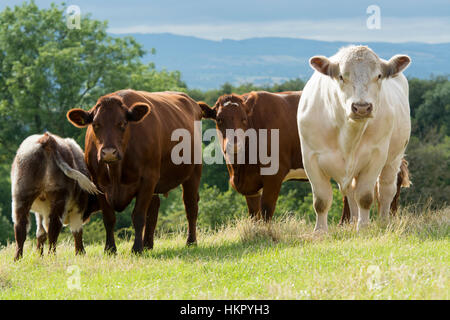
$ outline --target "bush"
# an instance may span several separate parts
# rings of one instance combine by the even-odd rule
[[[99,242],[104,242],[106,237],[105,229],[101,218],[99,219],[96,217],[83,226],[83,242],[86,244],[98,243]]]
[[[432,207],[435,208],[441,207],[448,202],[450,191],[450,137],[446,136],[443,141],[437,143],[420,141],[418,138],[412,137],[407,150],[407,158],[409,162],[409,170],[411,174],[412,187],[402,190],[401,201],[403,205],[417,204],[422,206],[425,205],[429,198],[433,198]]]
[[[6,215],[2,215],[1,212],[1,207],[0,210],[0,246],[6,245],[9,241],[13,241],[14,239],[14,231],[12,222],[8,219]]]
[[[206,185],[202,189],[200,194],[199,211],[199,216],[198,223],[199,227],[215,229],[238,217],[246,216],[248,211],[244,196],[241,195],[231,188],[225,192],[222,192],[215,186],[210,187]]]

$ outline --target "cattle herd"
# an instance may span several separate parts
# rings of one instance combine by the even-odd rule
[[[147,92],[125,89],[100,97],[91,110],[71,109],[67,114],[68,121],[78,128],[87,128],[84,153],[74,140],[47,133],[27,137],[19,147],[11,168],[12,196],[12,213],[16,243],[16,260],[21,257],[29,223],[29,211],[36,215],[38,251],[43,254],[44,241],[49,240],[49,252],[55,252],[57,239],[63,225],[69,225],[74,237],[76,254],[83,253],[82,228],[92,213],[101,210],[106,231],[105,252],[116,253],[116,246],[114,237],[115,211],[122,211],[136,198],[132,219],[135,235],[132,251],[136,254],[152,247],[160,203],[159,194],[164,194],[181,185],[188,224],[187,245],[195,244],[202,163],[194,160],[198,150],[195,123],[204,119],[214,119],[222,152],[225,157],[232,187],[245,196],[250,217],[271,222],[282,183],[288,180],[303,180],[311,183],[316,221],[315,232],[327,232],[327,215],[332,203],[331,179],[336,181],[344,198],[344,208],[341,222],[354,221],[358,230],[368,225],[370,208],[376,199],[380,216],[383,220],[396,211],[400,188],[409,186],[408,168],[404,156],[411,130],[407,79],[401,72],[411,63],[408,56],[396,55],[388,61],[381,59],[367,46],[351,46],[340,49],[333,57],[314,56],[309,64],[316,70],[302,91],[274,93],[254,92],[221,96],[213,107],[194,100],[182,92]],[[265,150],[277,151],[277,171],[266,173],[268,163],[261,159],[250,161],[251,156],[261,151],[252,146],[251,130],[278,133],[266,140]],[[193,146],[194,152],[184,155],[191,160],[180,163],[173,160],[173,151],[178,142],[172,139],[173,132],[181,129],[191,137],[182,143]],[[229,130],[245,132],[244,139],[227,135]],[[244,161],[236,161],[239,154],[244,154]]]

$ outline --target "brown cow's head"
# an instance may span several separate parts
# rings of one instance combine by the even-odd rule
[[[227,129],[237,130],[240,129],[244,132],[249,129],[249,118],[252,114],[256,96],[253,96],[252,94],[241,96],[234,94],[220,96],[214,107],[210,108],[206,103],[199,103],[202,109],[203,114],[203,118],[213,119],[216,123],[216,128],[222,134],[218,136],[221,140],[222,149],[225,155],[227,150],[234,150],[235,154],[242,146],[243,148],[242,142],[238,141],[237,137],[234,137],[234,141],[228,141],[227,136]]]
[[[123,158],[129,138],[129,123],[138,123],[150,113],[151,107],[146,103],[138,102],[127,108],[120,96],[106,96],[99,99],[95,107],[88,111],[80,109],[72,109],[67,114],[68,120],[75,126],[81,128],[92,125],[94,141],[98,151],[97,158],[99,162],[102,161],[108,163],[116,162]]]

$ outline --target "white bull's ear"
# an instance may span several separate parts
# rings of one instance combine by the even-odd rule
[[[383,76],[386,77],[392,77],[396,75],[401,72],[408,67],[411,61],[410,57],[406,55],[394,55],[388,62],[384,62],[382,63],[383,71]]]
[[[333,78],[337,77],[339,74],[339,65],[336,63],[331,62],[329,59],[324,56],[314,56],[309,60],[311,67],[325,75],[327,75]]]

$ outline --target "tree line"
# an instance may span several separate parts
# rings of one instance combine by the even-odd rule
[[[148,91],[184,91],[196,100],[202,100],[213,106],[219,95],[264,90],[274,92],[302,90],[306,79],[294,79],[275,85],[258,86],[248,83],[237,85],[226,83],[217,89],[207,91],[189,88],[181,79],[179,71],[157,70],[153,63],[143,63],[142,59],[147,52],[131,37],[113,37],[107,34],[107,22],[97,21],[88,16],[81,17],[81,29],[67,29],[63,8],[53,4],[47,9],[41,9],[32,1],[13,8],[8,7],[0,13],[0,228],[0,245],[14,238],[11,218],[10,167],[19,144],[29,135],[49,131],[64,137],[72,137],[84,148],[84,130],[78,130],[69,124],[64,115],[71,108],[78,107],[89,109],[101,95],[125,88]],[[411,188],[402,191],[401,201],[403,205],[423,205],[431,198],[433,207],[446,205],[450,189],[450,82],[447,76],[425,79],[409,78],[412,125],[412,136],[406,153],[413,184]],[[228,173],[225,165],[214,164],[203,167],[199,220],[200,227],[216,228],[228,220],[246,213],[245,199],[229,188]],[[312,220],[314,216],[309,183],[288,182],[283,185],[277,205],[277,214],[297,214]],[[185,223],[184,212],[179,189],[175,189],[162,201],[158,229],[174,230]],[[85,237],[94,241],[103,239],[103,227],[97,214],[86,228]],[[132,232],[130,214],[127,208],[124,214],[118,215],[117,227],[119,235],[127,236]],[[335,187],[334,205],[329,215],[331,220],[338,220],[342,206],[341,197]],[[214,127],[214,122],[204,119],[203,130]]]

